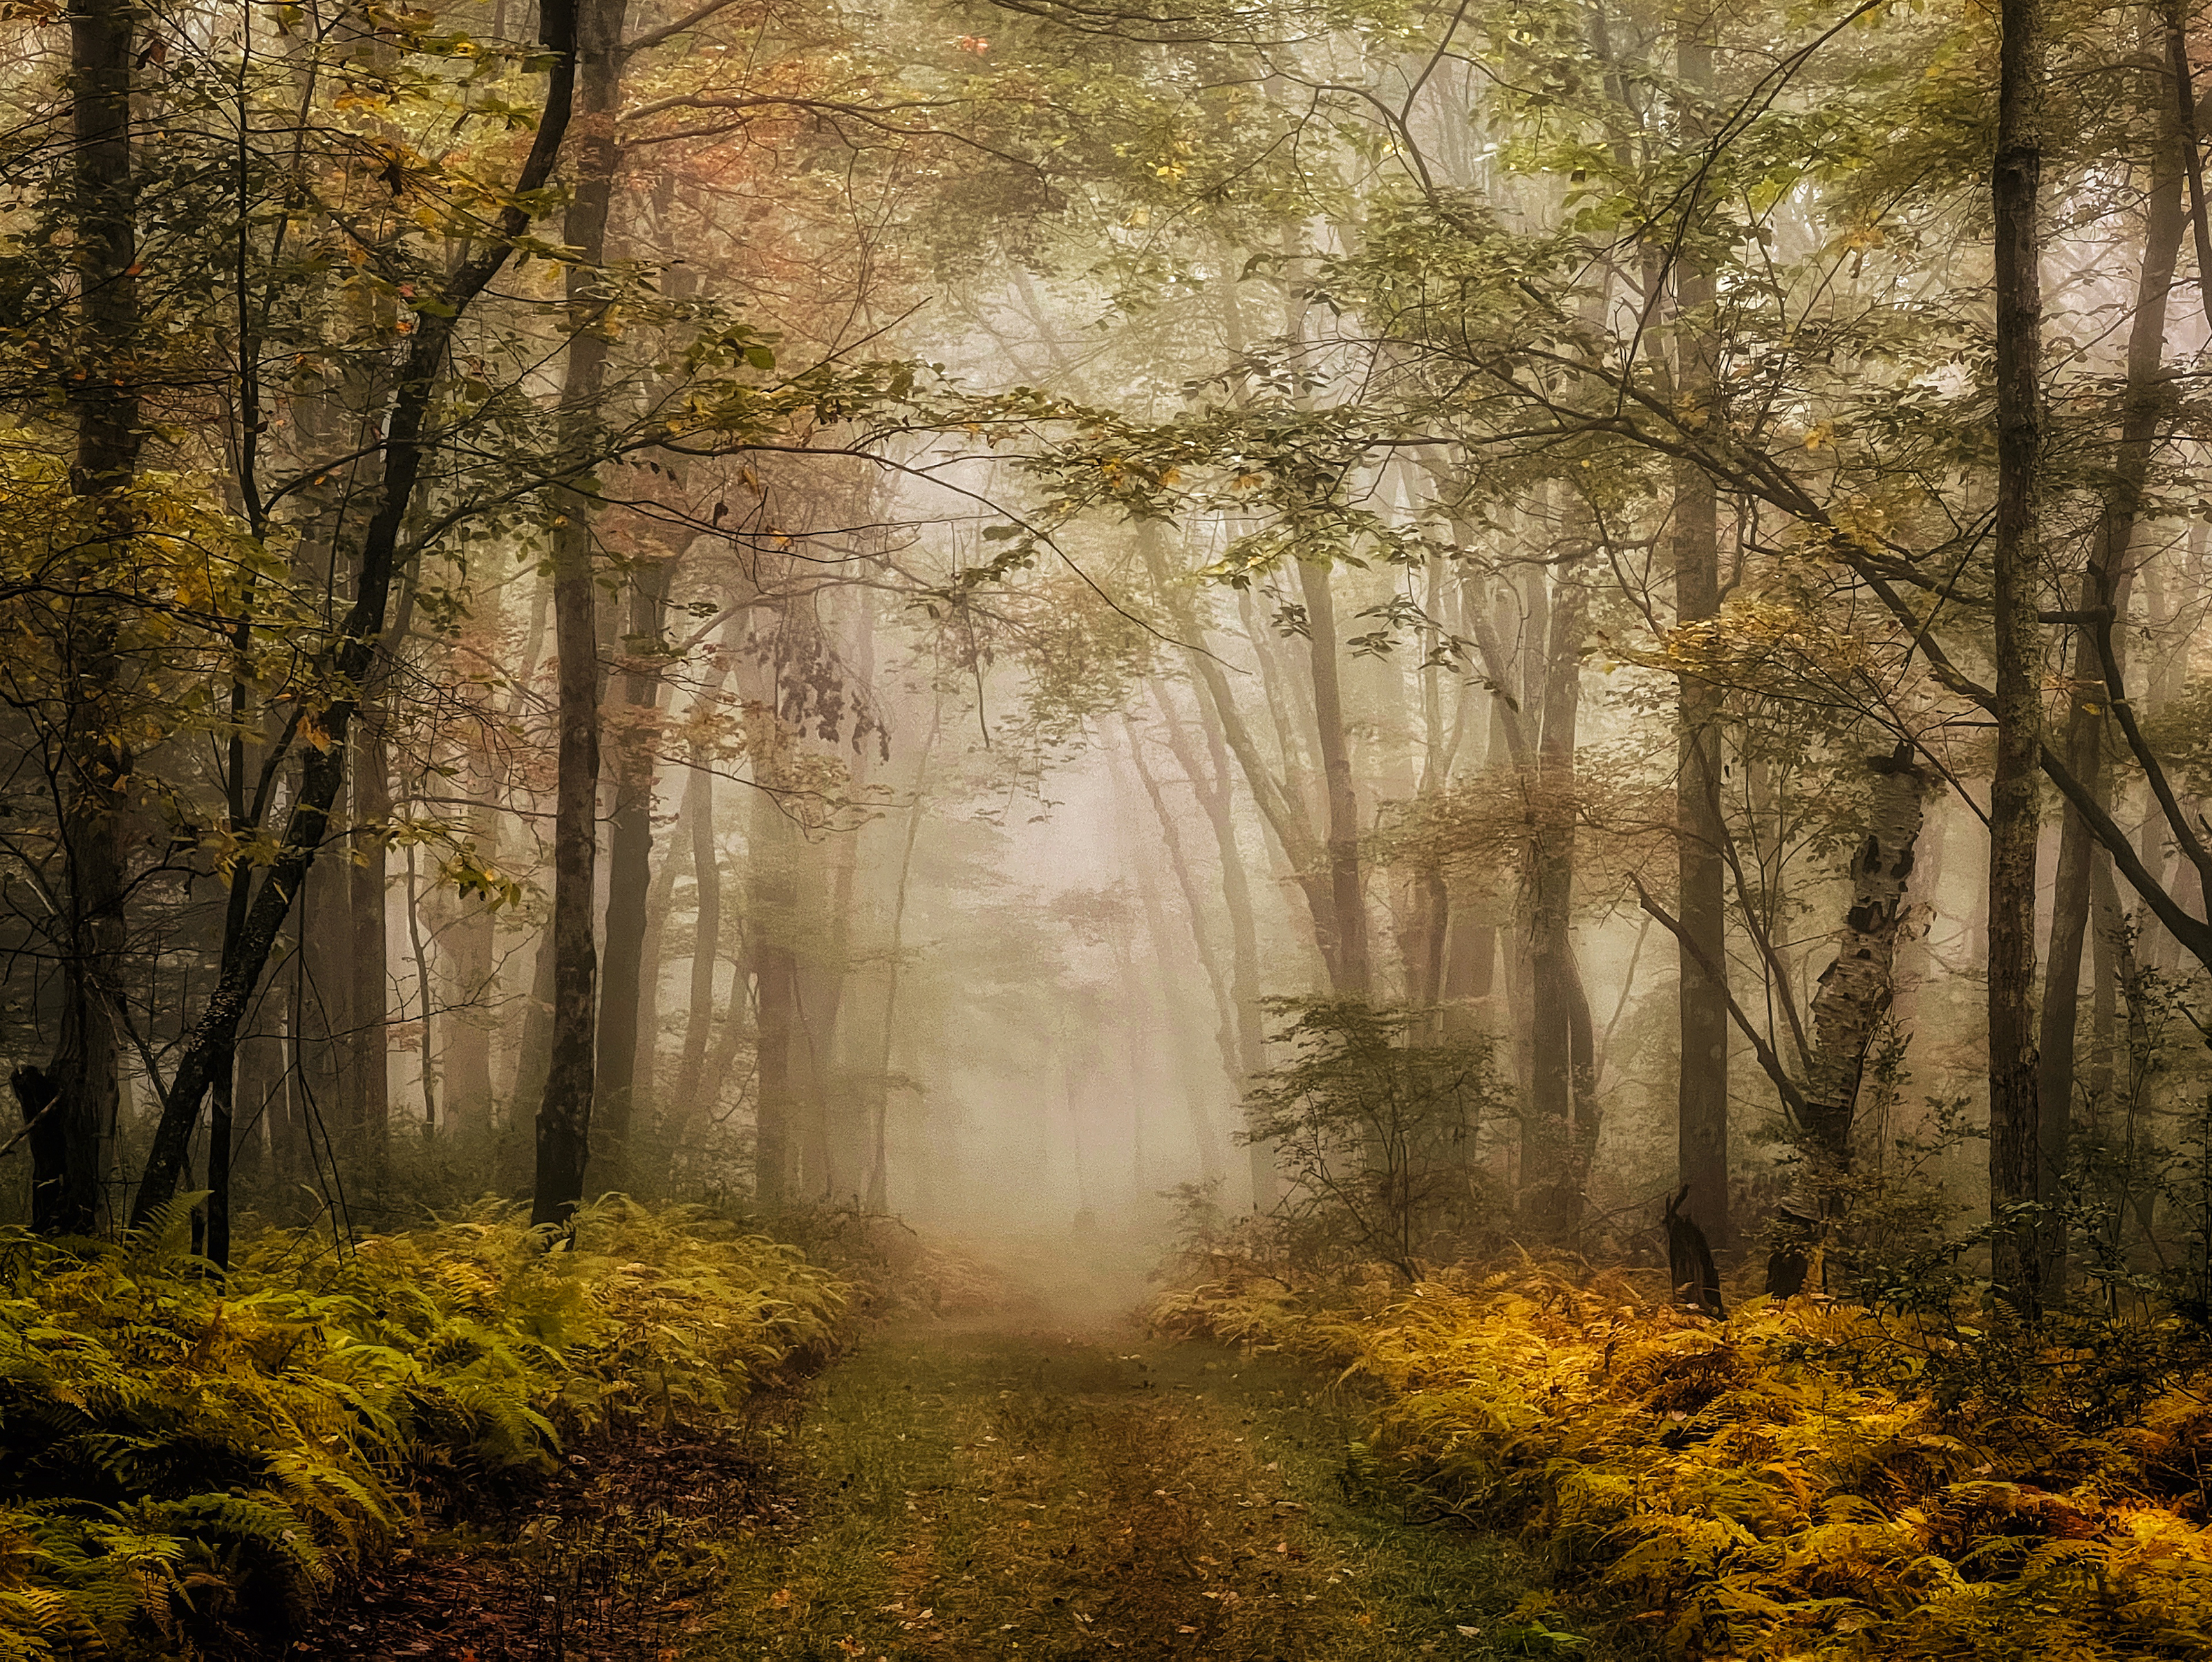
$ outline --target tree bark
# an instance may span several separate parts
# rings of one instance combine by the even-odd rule
[[[1216,1132],[1201,1082],[1206,1069],[1188,1053],[1189,1028],[1181,1018],[1186,1002],[1180,995],[1165,909],[1142,856],[1142,845],[1117,779],[1121,825],[1143,909],[1162,1016],[1167,1024],[1170,1071],[1182,1093],[1203,1181],[1214,1182],[1224,1175]],[[1158,783],[1144,760],[1138,730],[1125,714],[1123,726],[1132,762],[1159,826],[1188,913],[1190,937],[1210,991],[1217,1020],[1216,1046],[1234,1090],[1243,1092],[1226,987],[1206,930],[1201,905],[1183,854],[1180,834]]]
[[[715,985],[720,940],[721,878],[716,840],[714,777],[696,758],[685,786],[688,800],[679,812],[679,821],[688,821],[689,850],[695,883],[695,931],[689,976],[687,1014],[674,1107],[688,1125],[698,1102],[714,1022]]]
[[[597,1016],[597,1140],[609,1167],[607,1180],[615,1187],[627,1186],[633,1113],[640,1087],[652,1085],[652,1046],[640,1030],[645,941],[648,922],[647,896],[652,883],[652,814],[657,783],[653,713],[658,710],[662,679],[656,653],[665,625],[669,574],[665,562],[651,562],[634,571],[625,651],[631,665],[623,676],[623,705],[633,718],[620,737],[616,753],[614,798],[609,828],[605,950]]]
[[[363,711],[352,753],[352,853],[341,867],[347,891],[350,1032],[343,1053],[345,1080],[343,1093],[353,1153],[368,1173],[380,1178],[385,1167],[390,1102],[388,1020],[390,1005],[388,827],[392,810],[382,710],[373,707]],[[391,654],[380,647],[375,657],[371,695],[381,700]]]
[[[64,880],[59,945],[63,960],[61,1023],[41,1077],[56,1098],[32,1144],[34,1226],[43,1234],[90,1234],[99,1224],[104,1156],[119,1103],[119,1040],[113,1005],[124,937],[125,804],[118,788],[131,766],[109,715],[119,671],[112,617],[95,604],[72,619],[61,642],[68,693],[58,755]],[[70,486],[91,519],[77,573],[98,584],[101,567],[125,561],[132,516],[126,493],[134,480],[143,440],[137,384],[118,361],[133,351],[139,331],[135,182],[131,142],[131,50],[137,9],[118,0],[85,0],[70,9],[72,179],[83,365],[67,394],[76,431]]]
[[[536,1119],[533,1225],[564,1225],[583,1198],[598,1080],[594,1026],[598,958],[593,927],[599,770],[599,671],[590,498],[571,487],[556,493],[560,513],[551,544],[559,705],[552,931],[555,955],[552,1033],[547,1077]],[[614,128],[620,100],[624,0],[594,0],[579,9],[576,27],[578,159],[562,237],[580,255],[567,277],[569,338],[562,415],[563,452],[580,457],[594,424],[606,372],[610,343],[599,322],[605,302],[599,269],[604,263],[613,179],[619,161]]]
[[[1717,686],[1698,676],[1677,676],[1677,846],[1680,921],[1694,951],[1678,943],[1678,1180],[1688,1186],[1688,1204],[1712,1250],[1725,1253],[1732,1241],[1729,1158],[1729,1079],[1723,840],[1728,834],[1721,810],[1722,696]],[[1719,503],[1712,478],[1693,462],[1676,461],[1673,470],[1673,553],[1676,628],[1692,628],[1719,616]],[[1694,260],[1675,266],[1680,362],[1675,374],[1677,402],[1698,428],[1717,422],[1713,274]],[[1677,52],[1679,76],[1686,88],[1703,92],[1711,85],[1714,52],[1684,23]]]
[[[2000,0],[1998,119],[1992,178],[1995,234],[1996,364],[1998,478],[1995,519],[1993,583],[1995,767],[1991,784],[1989,941],[1990,1201],[1993,1222],[1993,1280],[2014,1305],[2032,1314],[2040,1308],[2039,1232],[2032,1222],[2010,1217],[2008,1210],[2037,1198],[2041,1158],[2035,1036],[2031,1018],[2035,954],[2034,919],[2039,828],[2038,777],[2042,724],[2036,574],[2040,540],[2037,482],[2043,423],[2039,377],[2040,290],[2038,195],[2041,174],[2042,0]]]
[[[1332,986],[1337,985],[1340,972],[1334,957],[1334,935],[1328,921],[1333,913],[1333,889],[1322,868],[1322,852],[1298,796],[1271,773],[1235,700],[1222,664],[1206,652],[1195,650],[1185,653],[1188,664],[1202,691],[1201,710],[1235,758],[1265,824],[1273,832],[1305,900],[1316,948]],[[1154,586],[1179,626],[1194,640],[1201,628],[1194,608],[1171,586],[1158,525],[1146,522],[1137,528],[1139,543]],[[1255,645],[1261,656],[1263,680],[1269,678],[1264,647]]]
[[[1192,943],[1211,992],[1216,1018],[1216,1043],[1224,1071],[1237,1098],[1243,1099],[1246,1076],[1237,1032],[1237,1017],[1229,980],[1206,921],[1204,906],[1191,864],[1185,853],[1181,830],[1160,784],[1143,755],[1141,735],[1133,720],[1124,713],[1123,728],[1134,771],[1150,804],[1187,913]]]
[[[1894,995],[1897,940],[1907,907],[1907,886],[1923,816],[1923,778],[1912,763],[1911,746],[1901,744],[1892,755],[1868,759],[1874,778],[1867,832],[1848,869],[1853,898],[1838,937],[1837,956],[1821,975],[1809,1010],[1814,1038],[1801,1111],[1825,1195],[1832,1205],[1837,1185],[1852,1168],[1851,1132],[1867,1054]]]

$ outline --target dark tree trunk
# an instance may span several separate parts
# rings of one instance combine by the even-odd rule
[[[112,1009],[124,934],[125,805],[117,788],[131,768],[107,715],[119,670],[112,620],[95,604],[84,609],[61,642],[69,691],[59,755],[61,828],[65,860],[60,941],[63,959],[61,1024],[41,1077],[58,1099],[33,1143],[52,1142],[58,1158],[36,1182],[46,1204],[34,1206],[34,1225],[44,1234],[89,1234],[98,1226],[104,1153],[119,1101],[119,1039]],[[133,352],[139,326],[135,192],[130,127],[134,8],[118,0],[85,0],[70,10],[73,193],[83,367],[67,385],[76,431],[70,484],[90,517],[79,574],[98,585],[100,566],[125,558],[131,518],[121,494],[133,481],[143,440],[137,391],[130,372],[112,361]]]
[[[1690,945],[1678,945],[1678,1175],[1707,1242],[1724,1253],[1731,1242],[1729,1169],[1729,1019],[1727,1005],[1723,839],[1728,834],[1721,811],[1722,696],[1717,685],[1696,675],[1677,676],[1677,828],[1680,921]],[[1693,628],[1719,613],[1718,497],[1711,477],[1693,463],[1677,462],[1674,473],[1672,551],[1677,628]],[[1676,377],[1677,401],[1699,426],[1717,420],[1714,343],[1716,285],[1711,270],[1693,262],[1677,265],[1680,361]],[[1712,46],[1692,36],[1686,21],[1677,54],[1680,78],[1687,88],[1704,90],[1712,82]]]
[[[1993,1279],[2014,1305],[2033,1313],[2040,1307],[2039,1232],[2032,1222],[2008,1219],[2008,1210],[2037,1198],[2040,1163],[2036,1045],[2031,1015],[2035,963],[2034,917],[2039,829],[2038,775],[2042,722],[2037,576],[2039,537],[2037,481],[2043,422],[2039,377],[2040,292],[2038,212],[2043,46],[2040,0],[2001,0],[1998,121],[1993,168],[1998,482],[1995,518],[1993,597],[1996,749],[1990,827],[1988,1035],[1990,1103],[1990,1200],[1993,1221]]]
[[[381,1176],[389,1129],[390,1072],[387,1019],[390,1004],[388,825],[392,810],[381,710],[371,709],[358,725],[353,756],[353,856],[340,866],[347,884],[350,1029],[343,1052],[346,1081],[343,1092],[353,1155],[370,1174]],[[380,650],[376,658],[380,667],[389,663],[389,653]]]
[[[536,1120],[533,1225],[563,1225],[584,1197],[597,1080],[594,1030],[598,955],[593,934],[599,765],[599,673],[591,502],[583,492],[562,490],[551,561],[559,712],[552,931],[555,955],[552,1028],[547,1077]],[[576,24],[578,156],[563,240],[581,256],[567,275],[569,345],[562,399],[563,449],[580,458],[596,423],[609,353],[609,338],[599,325],[605,302],[599,269],[604,263],[613,179],[619,162],[614,124],[620,98],[624,0],[598,0],[579,9]]]

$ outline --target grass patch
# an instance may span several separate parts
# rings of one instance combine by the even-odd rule
[[[1577,1637],[1551,1610],[1538,1567],[1510,1543],[1410,1513],[1346,1457],[1361,1409],[1309,1371],[1280,1359],[1243,1360],[1217,1345],[1079,1340],[1058,1333],[911,1327],[879,1335],[819,1380],[793,1441],[799,1521],[738,1541],[720,1625],[702,1653],[720,1661],[842,1662],[848,1659],[1161,1656],[1338,1659],[1613,1654]]]

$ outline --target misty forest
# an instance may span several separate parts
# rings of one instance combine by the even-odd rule
[[[0,0],[0,1662],[963,1659],[2207,1659],[2212,1646],[2212,10],[2154,0]]]

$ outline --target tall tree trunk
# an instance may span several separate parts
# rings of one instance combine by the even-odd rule
[[[616,748],[614,799],[610,823],[605,945],[597,1017],[596,1141],[609,1168],[606,1180],[617,1188],[629,1184],[629,1147],[639,1087],[652,1084],[650,1042],[641,1040],[640,1021],[648,893],[652,883],[652,814],[657,783],[655,722],[662,680],[658,654],[664,627],[670,573],[665,561],[642,564],[634,571],[624,655],[630,662],[623,677],[623,707],[630,714]]]
[[[693,949],[690,963],[686,1020],[674,1107],[688,1125],[697,1105],[713,1029],[717,968],[720,948],[721,877],[716,838],[714,776],[696,760],[686,782],[686,801],[679,810],[679,822],[688,831],[689,852],[695,883],[695,924]]]
[[[1300,561],[1299,569],[1307,616],[1314,720],[1324,771],[1328,810],[1328,852],[1331,923],[1334,944],[1334,991],[1364,997],[1372,990],[1369,937],[1358,848],[1360,825],[1341,701],[1339,652],[1329,567],[1316,561]]]
[[[1181,1017],[1187,1002],[1182,996],[1165,910],[1146,861],[1144,840],[1134,825],[1119,779],[1115,792],[1126,858],[1130,858],[1144,916],[1161,1014],[1168,1025],[1170,1068],[1182,1094],[1203,1180],[1212,1183],[1224,1176],[1219,1145],[1202,1081],[1206,1069],[1189,1052],[1190,1028]],[[1189,936],[1208,986],[1216,1019],[1216,1049],[1232,1086],[1241,1095],[1242,1085],[1225,981],[1207,932],[1201,903],[1183,853],[1181,835],[1158,784],[1143,758],[1138,730],[1125,715],[1123,726],[1132,762],[1160,829],[1188,914]]]
[[[809,1193],[833,1202],[844,1195],[860,1198],[849,1183],[862,1158],[863,1133],[848,1094],[840,1089],[834,1065],[848,967],[851,907],[858,838],[848,832],[825,844],[801,844],[810,879],[803,891],[807,920],[803,937],[808,949],[797,955],[799,1060],[805,1114],[803,1170]]]
[[[2040,1307],[2039,1232],[2032,1222],[2008,1220],[2007,1210],[2036,1199],[2041,1162],[2035,1036],[2031,1018],[2035,956],[2034,919],[2039,829],[2039,761],[2042,721],[2037,579],[2039,534],[2037,479],[2043,422],[2039,376],[2040,282],[2038,201],[2041,170],[2042,0],[2000,0],[1998,119],[1992,178],[1995,234],[1996,361],[1998,479],[1995,520],[1993,596],[1996,760],[1991,786],[1988,1003],[1991,1210],[1994,1283],[2016,1306],[2032,1313]]]
[[[887,1114],[902,960],[905,923],[914,852],[924,812],[931,760],[941,730],[942,697],[933,702],[931,726],[917,760],[912,804],[908,810],[894,894],[884,995],[873,1083],[872,1146],[866,1204],[872,1212],[888,1212]]]
[[[1525,1209],[1540,1230],[1563,1237],[1579,1227],[1588,1161],[1595,1142],[1594,1034],[1571,937],[1577,832],[1574,807],[1581,646],[1586,616],[1587,593],[1561,565],[1557,592],[1547,597],[1550,636],[1542,688],[1540,737],[1536,749],[1534,822],[1528,868],[1528,927],[1531,1088],[1522,1125],[1521,1184]]]
[[[1241,1101],[1246,1079],[1237,1031],[1237,1017],[1228,979],[1206,923],[1202,898],[1183,845],[1182,832],[1160,784],[1144,757],[1141,736],[1135,724],[1125,713],[1122,726],[1135,773],[1152,807],[1170,868],[1185,905],[1192,942],[1211,993],[1216,1017],[1216,1043],[1223,1068],[1231,1089]]]
[[[343,1093],[354,1155],[366,1171],[380,1180],[385,1166],[390,1101],[388,1019],[390,1004],[388,829],[392,804],[382,709],[367,709],[356,731],[352,761],[353,855],[341,869],[347,880],[348,965],[353,981],[349,1001],[351,1029],[345,1052],[346,1083]],[[380,668],[371,684],[380,697],[389,654],[380,649],[375,660]]]
[[[796,835],[781,804],[769,791],[755,792],[747,853],[750,866],[746,938],[754,982],[757,1030],[756,1198],[763,1209],[781,1206],[792,1195],[799,1152],[793,1141],[799,1094],[794,1046],[799,1042],[797,962],[791,942],[796,900],[790,845]]]
[[[2185,222],[2179,120],[2175,100],[2166,98],[2147,203],[2144,243],[2128,352],[2124,417],[2116,464],[2081,587],[2081,610],[2125,616],[2131,576],[2128,559],[2159,427],[2166,317]],[[2062,1209],[2075,1092],[2080,976],[2091,909],[2091,867],[2094,846],[2087,822],[2070,803],[2063,810],[2050,948],[2042,1008],[2038,1087],[2039,1117],[2036,1198],[2043,1204],[2040,1281],[2047,1297],[2063,1297],[2067,1280],[2067,1236]],[[2112,690],[2106,687],[2093,631],[2077,631],[2072,689],[2063,742],[2069,768],[2101,806],[2109,802],[2105,734]]]
[[[459,896],[439,948],[452,1018],[445,1024],[445,1050],[441,1061],[447,1120],[469,1119],[488,1125],[494,1096],[492,1066],[497,951],[495,913],[481,899]],[[501,778],[495,751],[489,738],[496,715],[487,676],[471,676],[461,690],[474,719],[462,742],[460,779],[472,804],[468,813],[469,844],[489,859],[496,859]],[[480,607],[471,633],[482,662],[497,664],[505,605],[503,589],[494,585]]]
[[[52,1099],[40,1134],[30,1139],[34,1226],[43,1234],[88,1234],[98,1226],[105,1148],[118,1111],[119,1043],[113,1004],[124,937],[125,811],[119,787],[131,767],[109,713],[119,670],[112,621],[95,601],[70,624],[62,643],[67,689],[58,760],[64,883],[59,944],[63,959],[61,1022],[45,1069],[31,1070]],[[90,519],[76,573],[96,589],[103,585],[102,568],[125,561],[132,516],[127,498],[143,439],[134,377],[116,363],[134,351],[139,328],[135,185],[130,133],[131,52],[136,9],[118,0],[83,0],[70,9],[71,180],[80,299],[80,372],[65,385],[76,431],[70,485]]]
[[[1212,833],[1220,868],[1224,905],[1230,925],[1228,994],[1234,1019],[1237,1074],[1235,1083],[1239,1099],[1267,1064],[1257,931],[1249,877],[1235,824],[1231,759],[1207,684],[1200,682],[1194,692],[1206,753],[1203,763],[1164,683],[1156,679],[1151,686],[1171,753],[1190,782]],[[1260,1211],[1272,1208],[1279,1195],[1274,1148],[1264,1140],[1255,1140],[1247,1147],[1252,1206]]]
[[[1688,1186],[1687,1205],[1713,1250],[1725,1252],[1731,1240],[1729,1176],[1729,1030],[1723,839],[1728,834],[1721,810],[1722,698],[1719,688],[1700,676],[1677,676],[1677,828],[1680,919],[1689,944],[1678,944],[1678,1181]],[[1676,462],[1674,471],[1672,549],[1677,628],[1691,628],[1719,613],[1718,496],[1711,477],[1692,462]],[[1711,270],[1687,259],[1676,266],[1679,355],[1676,400],[1698,428],[1716,422],[1715,282]],[[1678,47],[1678,71],[1685,87],[1702,93],[1712,84],[1713,48],[1684,21]]]
[[[562,1225],[583,1198],[597,1083],[594,1022],[598,959],[593,935],[599,766],[599,672],[590,499],[574,488],[562,490],[551,559],[559,703],[552,932],[555,955],[552,1032],[547,1077],[536,1120],[533,1225]],[[610,344],[599,322],[605,302],[599,268],[604,264],[612,184],[618,161],[614,126],[620,97],[624,0],[589,0],[576,18],[578,164],[563,229],[564,242],[580,253],[567,278],[569,339],[562,418],[564,452],[580,457],[596,423]]]

